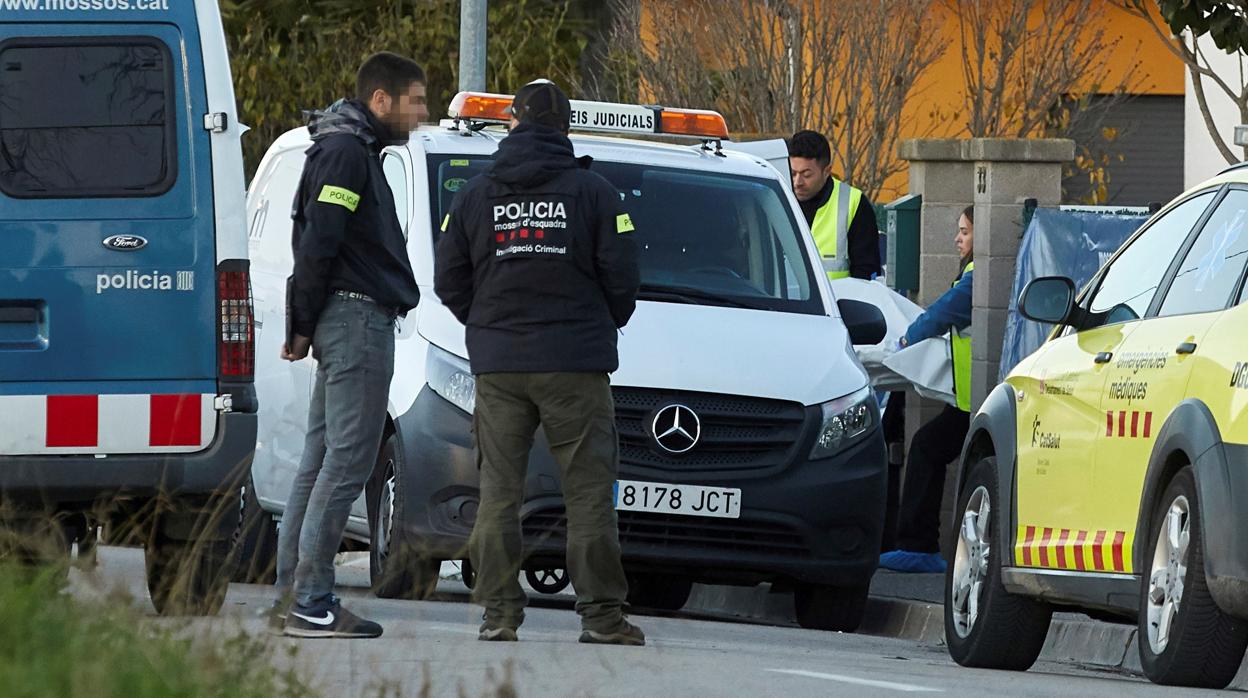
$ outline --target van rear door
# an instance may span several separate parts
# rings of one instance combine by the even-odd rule
[[[53,420],[54,404],[71,405],[71,397],[96,396],[97,439],[68,440],[62,447],[82,452],[193,450],[209,444],[216,425],[211,400],[217,389],[217,309],[212,174],[208,135],[203,122],[207,110],[201,47],[192,7],[186,2],[180,22],[52,22],[0,23],[0,396],[50,396],[46,418]],[[132,408],[128,420],[147,421],[147,444],[108,437],[103,423]],[[102,397],[111,394],[131,397],[108,407]],[[158,436],[155,432],[179,429],[183,436]],[[0,440],[0,455],[15,447]]]

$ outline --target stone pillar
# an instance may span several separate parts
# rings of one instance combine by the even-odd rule
[[[910,193],[923,195],[921,231],[920,286],[918,302],[926,307],[948,289],[957,272],[958,259],[953,241],[959,213],[968,205],[975,205],[975,277],[972,324],[972,409],[976,409],[998,382],[1001,345],[1012,292],[1016,259],[1022,232],[1023,201],[1032,197],[1043,207],[1060,204],[1062,165],[1074,158],[1074,142],[1066,139],[930,139],[903,141],[900,158],[910,161]]]
[[[958,214],[974,200],[974,163],[967,160],[964,154],[964,141],[955,139],[904,140],[900,149],[900,158],[909,161],[909,193],[921,195],[919,290],[915,301],[922,306],[928,306],[947,290],[958,272],[958,257],[954,243]],[[935,416],[943,407],[941,403],[920,399],[912,390],[907,397],[906,421],[906,443],[909,444],[917,428]]]
[[[1074,159],[1075,143],[1067,139],[973,139],[965,142],[966,158],[974,163],[975,261],[972,325],[972,410],[976,410],[998,383],[1003,336],[1013,289],[1017,255],[1023,231],[1023,208],[1025,199],[1034,198],[1041,207],[1055,207],[1061,203],[1062,165]]]

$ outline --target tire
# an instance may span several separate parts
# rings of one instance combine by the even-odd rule
[[[11,562],[21,567],[35,568],[39,567],[56,568],[59,577],[63,571],[67,575],[71,560],[71,546],[74,533],[67,528],[65,519],[53,512],[21,511],[12,514],[7,514],[0,521],[0,562]]]
[[[214,539],[206,537],[190,540],[178,540],[166,536],[157,520],[145,551],[145,564],[148,588],[154,607],[160,615],[214,615],[221,609],[233,570],[231,555],[232,543],[230,538]]]
[[[391,434],[383,443],[374,472],[375,476],[369,488],[370,534],[369,558],[372,590],[380,598],[419,600],[431,598],[436,590],[441,565],[441,561],[420,556],[410,542],[402,524],[406,519],[404,489],[404,473],[397,436]]]
[[[953,563],[948,566],[945,583],[944,614],[946,644],[953,659],[961,666],[1023,671],[1031,667],[1041,652],[1052,617],[1052,607],[1035,599],[1008,593],[1002,583],[1003,558],[1008,554],[1010,537],[1003,527],[1003,516],[993,514],[1001,510],[995,457],[980,459],[972,468],[959,495],[957,511],[963,513],[955,533],[957,539]],[[976,603],[975,612],[970,612],[973,599]]]
[[[802,628],[828,631],[853,632],[857,630],[864,616],[870,585],[852,586],[838,586],[802,584],[796,587],[794,595],[794,604],[797,621]]]
[[[1152,514],[1145,540],[1150,544],[1141,569],[1141,592],[1138,628],[1140,660],[1145,675],[1157,684],[1223,689],[1235,678],[1248,644],[1248,624],[1221,611],[1212,599],[1205,580],[1202,516],[1192,467],[1184,467],[1173,477]]]
[[[249,475],[241,493],[241,519],[233,543],[233,553],[236,569],[232,580],[239,583],[272,584],[276,581],[276,567],[278,532],[277,525],[272,516],[263,510],[255,493],[254,479]]]
[[[658,610],[677,611],[684,607],[690,596],[692,588],[692,582],[689,578],[677,577],[656,574],[635,575],[629,578],[629,592],[626,601],[633,606]]]

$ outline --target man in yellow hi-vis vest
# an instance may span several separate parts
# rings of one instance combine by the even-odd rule
[[[832,279],[851,277],[869,280],[881,272],[878,225],[872,204],[862,191],[832,177],[830,173],[831,151],[827,139],[816,131],[804,130],[796,133],[788,141],[789,160],[794,191],[817,244],[825,270]]]
[[[939,551],[940,508],[947,465],[959,456],[969,427],[971,403],[971,325],[974,264],[973,259],[973,231],[974,207],[967,207],[959,218],[955,242],[961,261],[961,271],[951,287],[922,314],[912,322],[900,344],[905,346],[949,332],[956,405],[946,405],[942,412],[919,428],[912,440],[907,458],[896,538],[896,549],[881,554],[880,567],[902,572],[944,572],[946,564]]]

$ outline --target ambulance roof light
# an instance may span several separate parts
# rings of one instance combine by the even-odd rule
[[[707,141],[728,139],[729,135],[726,123],[722,115],[714,111],[670,108],[577,100],[571,100],[572,116],[571,130],[629,134],[657,134],[690,138]],[[459,92],[452,100],[448,110],[450,116],[455,122],[482,123],[508,123],[511,117],[509,110],[513,96],[478,92]]]

